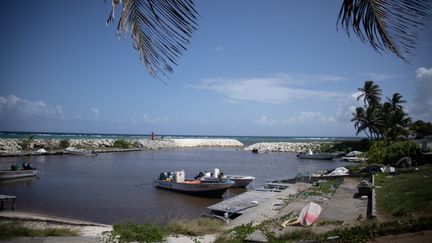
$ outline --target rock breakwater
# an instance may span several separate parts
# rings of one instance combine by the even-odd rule
[[[109,139],[72,139],[68,140],[48,139],[35,139],[30,141],[23,139],[0,139],[0,154],[6,155],[14,154],[18,155],[23,152],[35,151],[38,149],[43,148],[48,151],[60,151],[69,146],[80,148],[103,150],[103,149],[110,150],[115,149],[115,151],[122,148],[127,149],[155,150],[164,149],[187,148],[200,147],[241,147],[244,145],[237,140],[233,139],[173,139],[151,140],[146,139],[126,140],[122,140],[119,144],[119,140]],[[123,145],[118,148],[118,144]]]
[[[244,150],[247,150],[252,151],[253,149],[257,149],[259,153],[260,152],[296,152],[296,153],[300,152],[304,152],[310,150],[317,150],[320,146],[321,143],[315,142],[302,143],[282,142],[273,142],[271,143],[257,143],[244,148]]]

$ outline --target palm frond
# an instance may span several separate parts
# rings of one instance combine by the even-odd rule
[[[378,52],[386,50],[391,52],[402,60],[407,61],[407,56],[411,56],[417,44],[419,32],[423,30],[426,18],[431,14],[431,7],[430,0],[344,0],[339,13],[337,24],[340,24],[346,33],[350,36],[350,27],[359,38],[363,42],[367,42]]]
[[[107,24],[114,22],[116,8],[121,4],[121,11],[119,20],[117,26],[117,36],[125,36],[130,32],[134,47],[151,75],[159,78],[173,72],[172,66],[177,64],[177,60],[182,53],[188,49],[186,47],[189,43],[193,33],[197,30],[198,26],[196,21],[198,14],[195,10],[193,0],[112,0],[112,10],[107,20]]]

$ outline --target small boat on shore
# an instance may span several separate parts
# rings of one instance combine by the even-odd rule
[[[30,177],[36,176],[38,174],[38,170],[34,168],[31,164],[25,163],[24,163],[22,168],[19,167],[19,165],[13,165],[11,166],[11,170],[0,170],[0,180],[16,179]]]
[[[206,172],[200,172],[196,177],[195,175],[195,179],[198,179],[208,181],[214,180],[225,179],[234,181],[234,183],[233,187],[239,187],[244,188],[248,185],[253,181],[255,180],[255,176],[235,175],[224,175],[218,168],[214,168],[212,173]]]
[[[212,180],[190,179],[185,179],[185,171],[177,171],[175,172],[164,172],[160,174],[159,178],[155,179],[154,182],[155,187],[174,191],[194,195],[208,197],[221,197],[225,193],[227,189],[234,185],[234,181],[229,180],[225,179]]]
[[[69,147],[65,149],[66,153],[74,155],[81,155],[92,156],[96,156],[97,154],[97,152],[93,150],[78,149],[78,148],[73,147]]]

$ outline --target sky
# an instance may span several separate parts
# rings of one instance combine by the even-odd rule
[[[187,51],[180,57],[172,75],[163,82],[149,75],[133,47],[130,38],[116,38],[116,25],[105,25],[111,6],[110,2],[81,0],[68,1],[48,0],[3,1],[0,10],[0,27],[2,31],[0,42],[0,131],[148,134],[153,131],[157,134],[192,135],[275,136],[355,136],[355,130],[350,120],[355,107],[362,104],[356,100],[358,88],[368,79],[378,83],[386,98],[399,91],[407,102],[406,108],[413,120],[432,121],[432,19],[428,20],[425,29],[420,36],[415,55],[409,58],[409,64],[388,53],[380,54],[354,36],[350,38],[335,24],[342,1],[228,0],[209,1],[201,0],[194,1],[199,14],[199,29],[195,32]]]

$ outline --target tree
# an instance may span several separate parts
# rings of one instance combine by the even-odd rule
[[[140,58],[144,63],[150,75],[157,77],[173,72],[172,65],[177,65],[176,60],[187,48],[193,33],[197,30],[198,25],[196,20],[198,15],[192,0],[112,0],[112,10],[106,23],[113,23],[117,6],[121,4],[121,12],[117,27],[117,35],[119,36],[131,33],[134,48],[138,51]],[[431,12],[430,0],[344,0],[340,9],[337,21],[350,38],[350,27],[361,41],[368,43],[379,53],[386,50],[392,53],[401,59],[407,61],[407,56],[411,55],[416,46],[419,32],[423,30],[426,18]]]
[[[363,88],[359,88],[358,91],[362,92],[361,93],[357,98],[357,100],[363,98],[364,103],[365,107],[367,106],[371,106],[375,107],[379,105],[381,98],[382,91],[377,84],[376,85],[373,81],[369,80],[370,81],[365,81]]]
[[[408,128],[411,122],[411,120],[401,104],[406,102],[402,99],[402,95],[398,93],[393,94],[392,98],[387,98],[387,101],[382,104],[380,103],[382,91],[377,84],[370,80],[365,82],[363,88],[357,89],[362,92],[357,98],[358,101],[362,97],[364,102],[364,107],[357,107],[356,113],[353,113],[353,117],[350,121],[355,122],[353,126],[357,129],[356,133],[357,135],[362,131],[364,131],[370,140],[379,139],[394,140],[399,139],[408,135]]]

